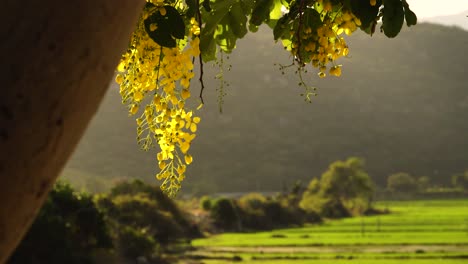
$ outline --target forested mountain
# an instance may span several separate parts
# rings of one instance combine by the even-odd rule
[[[279,44],[274,44],[270,30],[262,30],[240,41],[237,50],[225,58],[225,67],[232,65],[231,71],[225,71],[224,78],[230,85],[225,90],[223,113],[219,113],[217,103],[219,81],[214,78],[219,69],[205,64],[205,105],[201,111],[202,121],[192,148],[194,162],[189,169],[183,192],[203,192],[277,190],[297,180],[309,181],[313,176],[319,176],[331,162],[351,156],[359,156],[366,159],[368,172],[377,183],[382,185],[389,174],[402,171],[419,176],[427,176],[438,182],[449,182],[452,174],[468,169],[468,80],[467,61],[468,33],[458,28],[427,24],[421,24],[404,30],[396,39],[388,39],[378,32],[373,37],[358,33],[348,39],[350,58],[342,59],[343,73],[340,78],[330,77],[319,79],[312,67],[305,80],[318,88],[318,96],[314,97],[311,104],[304,102],[294,69],[288,69],[283,76],[275,63],[289,64],[291,59]],[[107,182],[120,177],[136,177],[155,182],[154,176],[157,169],[156,152],[141,152],[136,143],[134,118],[129,118],[120,101],[117,85],[112,84],[99,112],[94,119],[63,174],[95,187],[98,182]],[[199,90],[199,83],[193,82],[192,89]]]

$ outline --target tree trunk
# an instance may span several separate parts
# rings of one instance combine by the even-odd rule
[[[82,135],[90,120],[95,113],[112,77],[120,56],[127,46],[131,34],[145,0],[22,0],[2,0],[0,11],[0,33],[2,40],[0,44],[0,90],[0,247],[0,263],[4,263],[20,241],[35,217],[48,192]]]

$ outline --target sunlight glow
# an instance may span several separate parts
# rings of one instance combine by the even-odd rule
[[[442,1],[430,0],[407,0],[408,4],[409,4],[411,9],[417,14],[418,18],[426,18],[438,16],[452,15],[461,13],[466,11],[468,16],[468,0],[446,0]]]

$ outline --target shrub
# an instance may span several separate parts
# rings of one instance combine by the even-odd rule
[[[329,218],[339,218],[350,217],[351,215],[347,208],[346,208],[340,200],[334,199],[328,199],[322,204],[319,213],[321,216]]]
[[[76,193],[70,185],[62,182],[58,182],[50,193],[44,205],[41,209],[31,228],[10,259],[8,263],[19,263],[23,264],[32,263],[48,263],[52,264],[59,263],[92,263],[92,255],[95,250],[101,248],[112,248],[111,238],[108,231],[108,227],[104,220],[104,215],[96,208],[91,196],[85,193]]]
[[[211,211],[211,215],[216,225],[217,226],[225,230],[236,230],[240,229],[238,224],[240,224],[236,206],[234,204],[230,199],[224,198],[220,198],[215,200],[212,206]]]
[[[395,174],[390,175],[387,179],[387,187],[390,191],[406,193],[413,193],[417,191],[418,190],[418,186],[417,182],[414,178],[414,177],[407,173],[400,172]]]
[[[146,233],[144,229],[136,229],[129,226],[125,226],[124,228],[120,229],[118,234],[119,242],[119,249],[122,253],[124,257],[131,259],[135,259],[141,256],[150,256],[154,252],[157,245],[155,241],[151,236]]]
[[[203,210],[207,211],[211,211],[210,210],[212,206],[212,200],[207,196],[203,196],[200,200],[200,206]]]
[[[464,190],[468,190],[468,170],[463,173],[452,176],[452,183],[455,188],[459,188]]]

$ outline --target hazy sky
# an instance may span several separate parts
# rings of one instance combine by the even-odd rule
[[[417,14],[418,18],[422,18],[438,16],[457,14],[468,10],[468,0],[406,0],[409,4],[411,9]]]

